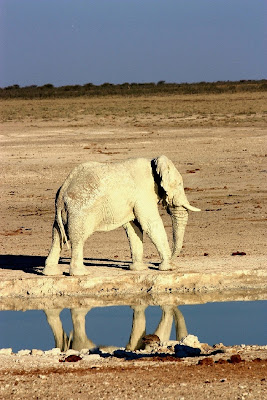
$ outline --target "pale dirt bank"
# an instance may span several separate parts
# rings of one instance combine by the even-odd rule
[[[152,304],[159,304],[214,301],[216,297],[223,301],[231,299],[266,299],[266,172],[267,149],[265,113],[261,114],[253,126],[253,118],[242,115],[237,121],[227,117],[223,120],[213,115],[213,128],[199,116],[192,116],[195,127],[188,126],[188,117],[184,118],[184,128],[179,118],[179,128],[175,127],[175,120],[152,113],[136,115],[134,122],[122,116],[113,118],[106,114],[82,117],[82,110],[75,119],[31,120],[4,122],[1,128],[1,158],[2,170],[1,189],[0,244],[1,248],[0,263],[0,309],[27,309],[36,307],[35,298],[42,297],[38,302],[40,308],[49,293],[47,304],[65,306],[63,294],[72,294],[82,289],[82,294],[90,294],[92,302],[121,302],[128,292],[129,304],[142,304],[136,294],[142,290]],[[190,213],[182,255],[177,260],[177,271],[159,273],[151,263],[147,273],[138,274],[127,271],[130,259],[128,242],[122,229],[107,233],[95,233],[85,245],[85,263],[90,271],[88,278],[45,277],[40,274],[50,246],[55,193],[71,169],[78,163],[90,160],[113,161],[131,157],[153,157],[163,153],[174,162],[183,177],[187,195],[191,204],[202,209],[201,213]],[[149,397],[157,399],[188,398],[263,399],[266,395],[266,363],[258,361],[235,364],[214,364],[210,366],[187,365],[188,361],[126,361],[110,359],[95,362],[59,363],[57,359],[39,356],[1,356],[1,398],[58,398],[62,399],[111,398],[133,398]],[[159,259],[153,245],[145,237],[145,261],[158,265]],[[266,350],[240,349],[242,358],[249,360],[259,357],[266,360]],[[166,229],[171,241],[171,222],[165,211],[160,209]],[[68,272],[69,253],[65,248],[62,255],[62,272]],[[236,251],[247,253],[243,256],[231,256]],[[14,109],[23,103],[13,103]],[[122,292],[113,294],[114,288]],[[47,106],[41,102],[40,107]]]

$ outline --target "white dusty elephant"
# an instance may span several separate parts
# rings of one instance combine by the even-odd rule
[[[78,166],[72,171],[58,191],[56,197],[55,206],[56,210],[52,236],[52,246],[43,271],[44,275],[56,275],[62,273],[58,266],[60,252],[64,243],[70,241],[71,249],[70,275],[84,275],[88,272],[83,263],[83,248],[85,240],[95,231],[110,231],[123,225],[129,240],[133,262],[130,266],[130,270],[141,270],[147,268],[143,262],[143,233],[146,232],[158,250],[161,259],[160,270],[168,270],[172,268],[171,261],[180,253],[183,242],[184,232],[188,217],[188,210],[195,211],[201,211],[190,205],[185,195],[182,177],[173,164],[165,155],[151,160],[143,158],[131,159],[114,163],[87,162]],[[158,204],[161,200],[172,218],[173,230],[173,248],[171,253],[164,227],[158,209]]]

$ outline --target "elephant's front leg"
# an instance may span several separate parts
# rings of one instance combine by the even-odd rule
[[[148,232],[147,232],[150,238],[156,247],[159,253],[161,259],[161,263],[159,266],[159,270],[165,271],[166,270],[171,270],[173,267],[170,261],[171,257],[171,253],[167,237],[163,223],[160,217],[159,218],[159,219],[150,223]]]
[[[130,268],[130,270],[138,271],[146,269],[147,267],[143,262],[143,232],[139,224],[136,220],[128,223],[124,225],[123,226],[125,230],[129,241],[131,252],[132,259],[132,263],[129,268]]]
[[[157,205],[150,204],[148,207],[140,207],[135,210],[137,218],[140,223],[142,228],[148,235],[157,249],[159,253],[160,257],[162,261],[159,267],[160,270],[168,270],[172,269],[172,265],[170,263],[171,253],[167,237],[163,223],[158,211]]]

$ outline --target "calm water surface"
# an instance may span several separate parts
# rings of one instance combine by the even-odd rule
[[[250,301],[244,302],[209,303],[198,305],[166,306],[162,307],[156,306],[140,306],[136,307],[122,306],[99,307],[88,309],[41,310],[19,311],[0,311],[0,348],[12,348],[14,352],[24,349],[38,349],[47,350],[54,347],[75,348],[79,350],[83,348],[93,348],[99,346],[110,346],[134,348],[138,348],[138,342],[144,334],[157,333],[162,340],[172,340],[179,339],[187,334],[192,334],[198,336],[200,342],[204,342],[211,345],[222,342],[226,345],[247,344],[267,345],[267,301]]]

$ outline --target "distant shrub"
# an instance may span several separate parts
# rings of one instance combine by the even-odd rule
[[[41,88],[48,89],[53,89],[54,87],[54,85],[50,83],[48,83],[42,86],[41,87]]]
[[[89,89],[95,86],[91,83],[87,83],[83,85],[84,88]]]
[[[4,89],[8,90],[16,90],[20,88],[21,87],[17,84],[16,84],[9,86]]]

